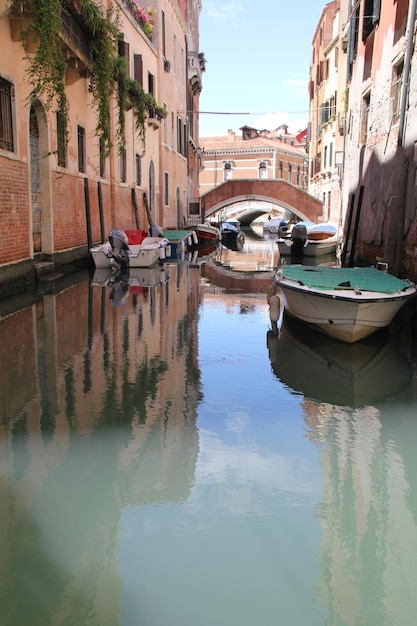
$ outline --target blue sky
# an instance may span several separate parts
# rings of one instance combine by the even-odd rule
[[[307,126],[308,118],[308,83],[312,52],[311,42],[325,2],[321,0],[266,0],[255,2],[251,0],[202,0],[203,7],[200,16],[200,51],[204,53],[207,61],[206,70],[202,75],[203,89],[200,98],[200,111],[205,112],[200,114],[200,136],[226,135],[228,128],[237,131],[244,125],[272,130],[283,123],[288,124],[290,132],[296,133]],[[229,113],[249,113],[246,115],[230,115]],[[212,114],[216,112],[228,113],[223,115]]]

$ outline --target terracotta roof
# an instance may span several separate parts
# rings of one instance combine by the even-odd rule
[[[253,139],[244,140],[238,136],[232,139],[228,136],[210,137],[200,137],[199,142],[200,147],[206,152],[215,151],[248,151],[252,149],[265,149],[269,150],[274,149],[291,152],[297,154],[304,154],[305,150],[304,145],[296,142],[295,137],[287,135],[287,140],[294,139],[294,146],[278,138],[273,138],[257,137]]]

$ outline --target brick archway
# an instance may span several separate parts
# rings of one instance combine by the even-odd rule
[[[201,200],[202,215],[204,219],[231,204],[241,201],[267,200],[293,212],[301,219],[316,222],[323,216],[323,203],[318,199],[295,186],[282,180],[272,180],[245,179],[241,180],[228,180],[202,195]]]

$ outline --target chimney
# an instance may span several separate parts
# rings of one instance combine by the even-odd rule
[[[235,133],[232,129],[228,129],[228,141],[235,141]]]

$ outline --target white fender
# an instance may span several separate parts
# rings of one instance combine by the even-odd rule
[[[194,231],[193,229],[192,234],[193,243],[196,244],[198,243],[198,236],[195,230]]]
[[[159,256],[160,260],[164,260],[165,258],[165,248],[162,244],[159,249]]]
[[[278,296],[276,295],[272,295],[270,299],[270,309],[269,313],[271,322],[277,322],[279,318],[280,312],[280,300]]]

